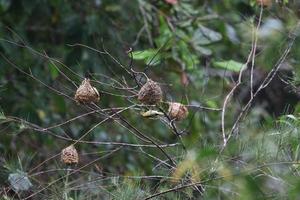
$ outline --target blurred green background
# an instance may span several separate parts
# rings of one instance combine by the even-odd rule
[[[93,0],[88,1],[48,0],[0,0],[0,167],[0,199],[20,199],[28,197],[34,199],[143,199],[161,191],[191,183],[203,181],[204,192],[201,196],[192,186],[160,195],[155,199],[297,199],[299,195],[299,119],[297,101],[286,97],[281,93],[297,93],[300,79],[299,57],[300,53],[299,27],[300,5],[296,0],[272,1],[271,5],[264,6],[260,28],[256,32],[261,8],[257,1],[245,0],[172,0]],[[285,80],[290,87],[276,86],[273,100],[257,102],[235,132],[222,152],[221,113],[224,99],[234,84],[234,79],[249,56],[254,34],[258,37],[255,64],[259,77],[271,70],[289,45],[294,44],[285,62],[293,76]],[[160,83],[164,93],[164,101],[159,107],[167,112],[166,102],[173,101],[189,105],[189,116],[185,121],[175,123],[178,129],[183,131],[182,140],[175,136],[167,122],[159,118],[143,118],[140,113],[146,111],[145,107],[137,106],[121,113],[123,119],[108,120],[95,128],[85,137],[85,141],[104,142],[100,145],[83,142],[75,144],[80,156],[80,163],[73,168],[79,170],[66,180],[66,168],[60,161],[59,156],[53,157],[73,142],[58,137],[78,139],[114,111],[139,103],[135,95],[139,89],[133,77],[127,71],[132,66],[135,71],[146,73],[148,77]],[[90,79],[101,95],[98,106],[105,111],[88,115],[51,129],[51,133],[40,130],[90,112],[89,106],[78,104],[66,96],[73,97],[77,88],[86,76]],[[176,144],[164,149],[177,162],[177,166],[171,169],[162,164],[168,160],[158,148],[125,146],[113,142],[150,145],[137,138],[135,129],[151,138],[158,144]],[[228,103],[225,121],[226,134],[230,130],[243,104],[237,97]],[[293,112],[283,112],[278,116],[263,107],[271,102],[283,107],[294,106]],[[11,182],[10,176],[18,174],[29,178],[25,183]],[[16,186],[31,185],[30,189],[17,191]],[[207,107],[218,111],[195,108]]]

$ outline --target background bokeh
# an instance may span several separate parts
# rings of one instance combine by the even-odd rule
[[[263,8],[262,20],[259,29],[255,30],[259,23],[260,7],[256,1],[242,0],[176,0],[114,0],[73,1],[65,0],[0,0],[0,179],[1,195],[7,199],[22,199],[34,194],[31,199],[66,199],[65,194],[71,199],[142,199],[164,190],[195,182],[203,181],[204,199],[296,199],[299,195],[299,109],[297,95],[300,76],[299,60],[300,50],[299,30],[300,4],[295,0],[274,2]],[[254,34],[258,37],[255,64],[258,76],[263,76],[273,68],[289,45],[293,45],[285,63],[290,76],[286,77],[284,71],[277,81],[284,79],[288,86],[281,84],[268,93],[271,100],[259,101],[239,125],[224,151],[219,152],[222,147],[221,118],[220,109],[226,96],[233,86],[239,70],[249,57]],[[189,116],[185,121],[175,123],[178,129],[183,131],[182,141],[173,133],[168,123],[158,117],[149,119],[140,116],[147,108],[138,106],[121,113],[123,119],[110,119],[93,129],[83,140],[104,142],[98,145],[80,141],[76,146],[80,156],[80,163],[73,169],[80,169],[66,180],[66,168],[57,155],[64,148],[73,142],[56,136],[78,139],[110,114],[121,108],[139,104],[135,95],[140,88],[129,72],[131,66],[136,71],[146,73],[148,77],[158,82],[164,91],[164,99],[159,108],[167,112],[167,101],[180,102],[189,106]],[[86,76],[101,93],[99,108],[105,110],[105,115],[97,112],[51,129],[52,133],[40,131],[91,111],[88,106],[78,104],[65,96],[74,97],[77,88]],[[161,163],[168,161],[158,148],[125,146],[116,143],[147,144],[136,137],[135,129],[161,144],[175,144],[163,149],[177,161],[175,169],[169,169]],[[243,104],[238,93],[228,104],[225,120],[225,130],[229,132]],[[155,197],[159,199],[200,199],[199,195],[192,186]],[[17,191],[8,177],[14,173],[27,177],[32,185],[29,190]],[[293,109],[283,109],[279,116],[263,108],[270,103],[286,108],[292,105]],[[145,80],[139,73],[138,77],[144,84]],[[241,91],[246,91],[246,80]],[[284,92],[295,94],[287,97]]]

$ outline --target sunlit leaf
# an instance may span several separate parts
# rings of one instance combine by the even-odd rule
[[[132,52],[133,59],[136,60],[142,60],[148,65],[155,65],[159,64],[162,57],[161,56],[158,52],[158,50],[152,49],[148,49],[146,50],[140,51],[136,51]]]
[[[213,66],[218,68],[222,68],[227,70],[235,72],[239,72],[242,68],[244,65],[244,64],[233,60],[229,60],[227,61],[223,61],[213,62]]]

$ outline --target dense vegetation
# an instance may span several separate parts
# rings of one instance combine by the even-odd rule
[[[300,3],[296,0],[275,1],[271,0],[152,0],[95,0],[91,1],[25,0],[0,0],[0,199],[49,199],[53,200],[112,199],[297,199],[300,194],[300,154],[300,118],[299,114],[300,86]]]

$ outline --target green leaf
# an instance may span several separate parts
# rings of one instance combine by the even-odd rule
[[[49,63],[50,74],[51,74],[52,79],[56,79],[59,74],[59,72],[55,65],[53,63]]]
[[[136,60],[142,60],[148,65],[155,65],[159,64],[162,57],[161,58],[161,54],[158,53],[158,50],[154,49],[149,49],[141,51],[136,51],[132,52],[133,59]]]
[[[121,10],[122,9],[120,5],[116,5],[112,4],[111,5],[107,5],[105,8],[105,11],[110,12],[116,12]]]
[[[192,43],[195,45],[208,45],[212,43],[220,41],[222,39],[222,35],[220,33],[210,29],[204,26],[199,26],[199,27],[194,33],[192,39]]]
[[[57,95],[53,97],[53,101],[54,111],[57,112],[62,113],[66,113],[67,111],[67,107],[65,101],[65,99],[61,96],[57,96]]]
[[[212,100],[207,100],[206,103],[207,106],[211,108],[218,108],[217,102]]]
[[[198,52],[201,54],[199,55],[204,55],[208,56],[212,55],[212,50],[209,49],[201,46],[199,45],[194,45],[194,49]]]
[[[169,29],[168,23],[166,21],[163,16],[160,16],[159,21],[160,21],[159,30],[159,38],[158,36],[155,40],[156,45],[162,47],[160,46],[165,46],[166,44],[170,42],[170,41],[174,36],[173,32]]]
[[[6,117],[3,111],[0,110],[0,120],[5,120],[6,118]]]
[[[213,62],[213,66],[218,68],[222,68],[227,70],[235,72],[239,72],[242,68],[244,65],[244,64],[233,60],[229,60],[227,61],[221,61]]]
[[[8,10],[9,6],[10,8],[11,2],[10,0],[9,0],[0,0],[0,13],[5,11]]]

